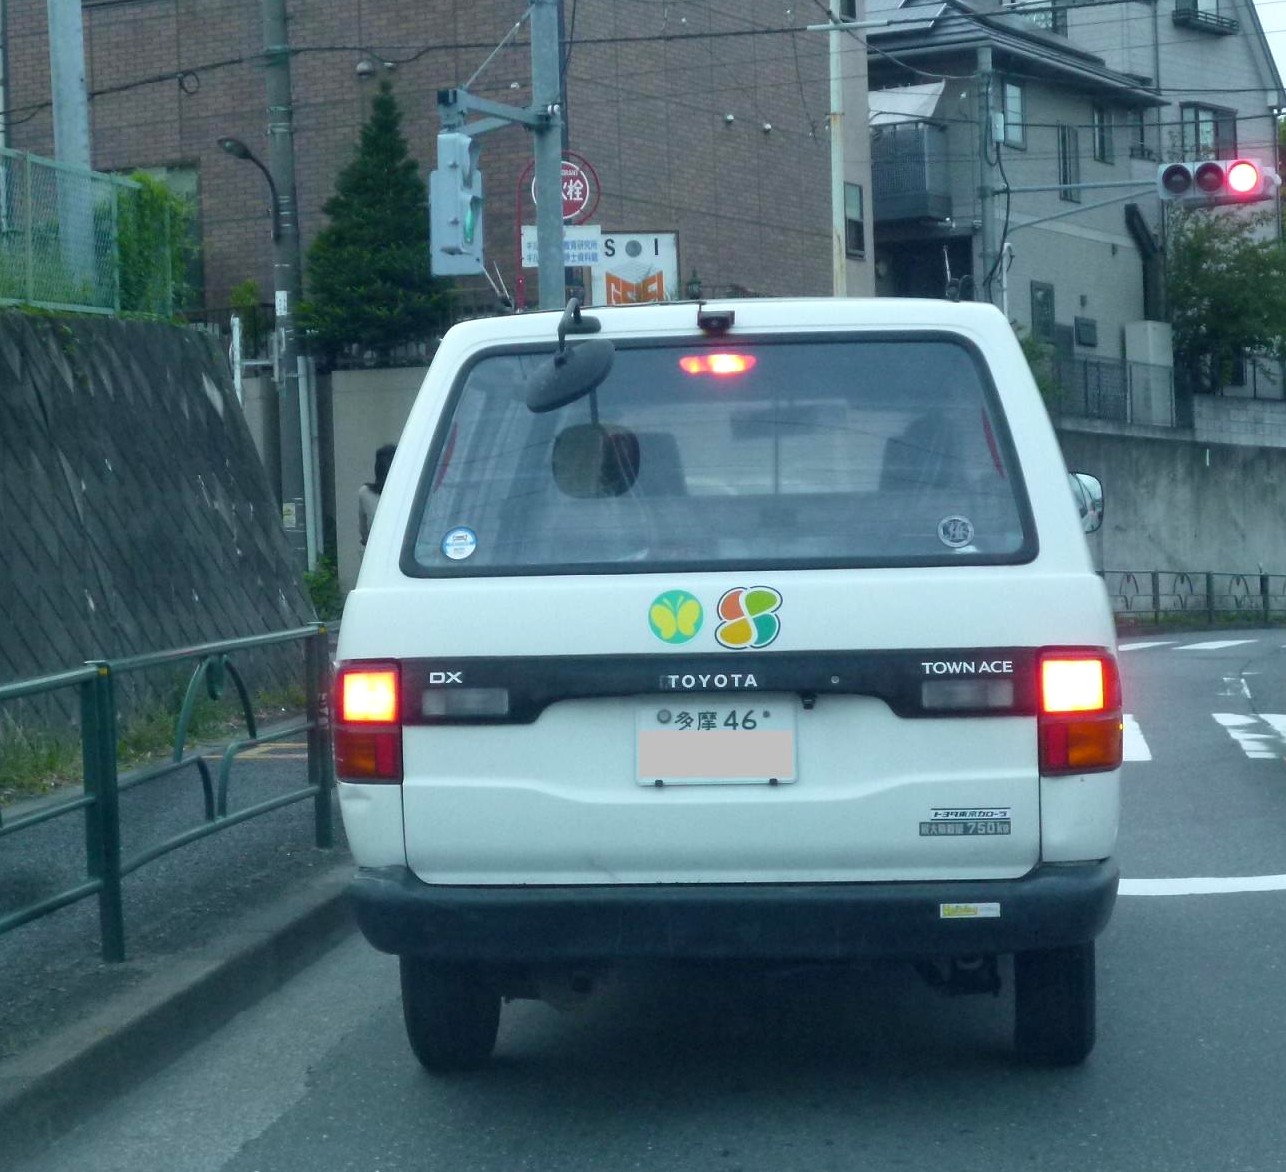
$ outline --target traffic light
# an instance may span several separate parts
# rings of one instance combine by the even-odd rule
[[[483,245],[483,196],[482,175],[477,165],[478,143],[471,135],[458,132],[442,132],[437,137],[437,167],[430,175],[430,228],[431,270],[434,275],[463,275],[484,272]]]
[[[1277,173],[1250,159],[1239,158],[1228,160],[1211,160],[1195,162],[1178,162],[1159,165],[1157,173],[1157,193],[1162,201],[1190,207],[1203,207],[1254,202],[1272,198],[1281,182]]]

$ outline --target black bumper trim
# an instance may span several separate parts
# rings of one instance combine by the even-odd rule
[[[424,884],[405,867],[361,869],[349,889],[362,933],[377,950],[453,962],[522,965],[644,959],[811,960],[900,959],[1006,953],[1087,943],[1105,928],[1116,898],[1120,870],[1109,860],[1095,863],[1041,866],[1014,880],[839,884],[572,886],[546,887],[467,887]],[[944,918],[942,904],[1000,904],[998,917]]]

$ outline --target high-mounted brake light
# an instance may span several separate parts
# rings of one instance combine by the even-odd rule
[[[1114,658],[1103,653],[1051,651],[1041,656],[1039,663],[1039,705],[1038,728],[1040,771],[1043,775],[1075,774],[1113,770],[1120,766],[1123,754],[1122,705],[1118,670]]]
[[[752,354],[718,352],[683,356],[679,361],[680,368],[686,373],[691,375],[708,374],[719,376],[727,376],[741,374],[753,369],[758,359]]]
[[[367,664],[342,665],[336,677],[333,736],[336,774],[339,779],[351,782],[399,782],[403,779],[400,674],[397,664]]]

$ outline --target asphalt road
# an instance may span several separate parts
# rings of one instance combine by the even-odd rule
[[[1286,1169],[1286,1021],[1286,634],[1245,632],[1166,640],[1126,639],[1122,659],[1131,716],[1120,857],[1126,878],[1113,922],[1100,942],[1100,1040],[1084,1068],[1054,1071],[1023,1067],[1010,1056],[1010,997],[943,999],[899,968],[838,977],[801,972],[768,979],[723,975],[680,986],[671,976],[635,974],[570,1014],[526,1002],[506,1008],[494,1067],[450,1080],[423,1075],[405,1047],[396,992],[396,964],[353,938],[156,1077],[69,1134],[21,1172],[174,1172],[398,1172],[413,1169],[489,1172],[639,1169],[749,1171],[888,1169],[1213,1172]]]

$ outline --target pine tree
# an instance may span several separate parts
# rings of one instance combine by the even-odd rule
[[[351,344],[383,354],[394,346],[427,338],[439,322],[443,299],[429,269],[427,193],[401,128],[402,116],[389,82],[383,81],[373,103],[371,115],[363,127],[356,155],[337,179],[335,192],[322,209],[330,220],[309,248],[307,270],[310,297],[300,306],[298,320],[309,335],[312,349],[330,357]]]

